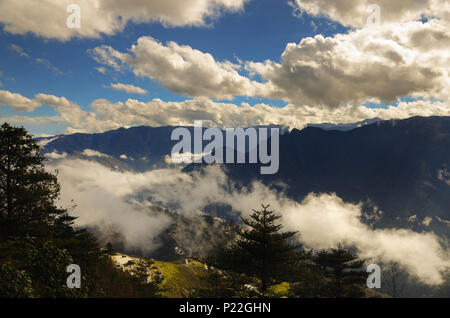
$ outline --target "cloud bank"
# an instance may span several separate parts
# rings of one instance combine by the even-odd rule
[[[150,180],[153,175],[135,175],[113,171],[93,161],[68,159],[58,161],[47,168],[51,170],[58,169],[58,178],[62,186],[60,204],[66,208],[72,206],[74,202],[77,206],[72,214],[78,217],[76,225],[94,227],[100,235],[106,237],[115,232],[119,233],[123,239],[124,247],[130,250],[138,250],[145,253],[155,250],[161,245],[155,238],[171,224],[169,218],[163,215],[152,215],[148,207],[133,200],[129,200],[129,196],[139,189],[143,188],[146,182]],[[52,153],[53,158],[57,157]]]
[[[288,43],[279,61],[219,61],[210,54],[173,41],[163,43],[149,36],[140,37],[130,48],[122,52],[110,46],[102,45],[87,51],[99,65],[96,69],[105,74],[131,71],[137,77],[147,77],[172,92],[191,99],[174,102],[157,99],[142,101],[131,99],[115,102],[100,98],[87,105],[80,106],[66,98],[43,93],[31,98],[16,92],[0,91],[0,103],[19,111],[31,111],[43,104],[54,107],[58,116],[33,117],[16,115],[3,119],[17,124],[59,124],[66,133],[81,132],[97,132],[139,125],[159,126],[166,125],[192,125],[193,120],[203,120],[208,126],[235,127],[275,124],[302,129],[307,123],[349,123],[376,117],[387,119],[417,116],[450,116],[449,96],[450,86],[449,71],[450,53],[449,3],[441,0],[430,0],[423,2],[417,0],[379,1],[385,23],[375,27],[367,27],[360,18],[366,19],[369,1],[344,0],[330,1],[308,1],[290,1],[297,10],[315,16],[326,16],[336,21],[354,26],[345,33],[327,37],[319,35],[302,39],[299,43]],[[99,23],[99,28],[82,27],[82,31],[71,31],[67,34],[54,35],[70,29],[42,26],[38,31],[50,37],[69,38],[80,32],[92,32],[81,36],[95,36],[101,33],[116,32],[111,29],[118,11],[123,17],[121,24],[130,21],[157,21],[171,25],[171,21],[179,21],[180,25],[205,25],[208,19],[226,11],[240,11],[246,0],[204,0],[176,1],[170,7],[162,1],[145,2],[134,0],[125,5],[116,0],[110,1],[97,0],[82,2],[93,16],[84,17],[88,23]],[[5,15],[6,9],[19,12],[30,9],[24,16],[28,19],[20,25],[4,22],[6,31],[23,34],[35,18],[50,24],[57,20],[41,18],[56,7],[63,6],[66,2],[50,0],[37,10],[35,0],[19,8],[17,1],[4,1],[0,3],[0,20],[13,18],[15,14]],[[237,97],[261,98],[284,101],[288,106],[279,108],[270,106],[267,101],[251,106],[245,102],[238,104],[222,102]],[[148,90],[130,84],[112,83],[110,87],[135,94],[144,94]],[[105,13],[96,21],[97,9]],[[422,14],[430,18],[422,21],[416,20]],[[378,108],[365,107],[370,103],[378,104]]]
[[[10,107],[18,111],[32,111],[36,108],[42,105],[40,102],[36,100],[32,100],[25,97],[20,94],[11,92],[6,90],[0,90],[0,105],[5,105]]]
[[[448,101],[450,54],[449,56],[450,34],[447,21],[431,19],[426,22],[416,21],[398,24],[352,30],[345,34],[338,34],[331,37],[316,36],[302,39],[299,44],[289,43],[281,56],[281,63],[268,60],[264,62],[247,61],[244,65],[234,64],[229,61],[218,62],[210,54],[173,42],[163,44],[151,37],[142,37],[125,53],[120,52],[109,46],[101,46],[89,51],[96,61],[117,70],[130,68],[136,76],[145,76],[157,82],[170,91],[184,96],[222,99],[231,99],[236,96],[260,97],[284,101],[299,107],[303,106],[337,108],[348,104],[359,105],[373,99],[389,104],[405,96],[422,97],[432,97]],[[252,79],[252,75],[260,75],[261,82]],[[243,76],[243,70],[249,74]]]
[[[287,45],[279,63],[268,61],[261,63],[247,62],[246,67],[259,75],[268,83],[272,90],[267,92],[266,97],[285,100],[298,105],[306,104],[312,106],[323,105],[333,109],[350,103],[358,105],[374,98],[388,105],[403,96],[433,97],[448,101],[450,85],[449,74],[450,57],[449,53],[450,41],[450,31],[445,22],[434,19],[425,23],[419,22],[409,22],[394,27],[388,26],[351,31],[346,34],[339,34],[332,37],[324,37],[320,35],[303,39],[297,44],[291,43]]]
[[[197,97],[204,97],[220,99],[231,99],[235,96],[253,96],[258,95],[258,90],[262,90],[264,85],[238,74],[238,70],[242,67],[228,61],[222,62],[216,61],[212,55],[196,50],[189,46],[178,44],[172,41],[165,45],[151,37],[146,36],[138,39],[136,44],[132,46],[129,51],[133,54],[119,52],[111,47],[103,46],[88,51],[96,61],[117,70],[121,69],[125,65],[131,68],[136,76],[144,76],[155,80],[168,90],[184,96]]]
[[[177,169],[162,169],[139,173],[113,171],[97,163],[80,160],[59,160],[50,167],[60,170],[59,178],[62,185],[62,203],[69,205],[72,198],[81,205],[74,211],[80,225],[88,225],[106,229],[111,226],[118,228],[129,247],[151,250],[158,245],[153,239],[166,228],[168,223],[166,219],[149,215],[146,211],[147,205],[156,205],[169,208],[187,216],[202,213],[204,208],[211,203],[225,203],[246,217],[252,208],[258,208],[261,203],[269,204],[283,215],[282,221],[287,230],[300,231],[299,238],[304,245],[310,248],[319,249],[334,247],[339,243],[355,246],[359,251],[359,257],[368,258],[372,262],[397,262],[411,274],[428,284],[438,284],[442,282],[442,273],[450,268],[450,261],[448,250],[444,249],[439,237],[431,232],[418,233],[407,229],[374,229],[360,221],[363,212],[360,205],[346,203],[334,194],[311,194],[302,202],[295,202],[259,183],[254,183],[249,189],[234,190],[224,172],[218,167],[209,167],[204,174],[186,174]],[[148,201],[140,204],[132,203],[133,195],[145,192]]]
[[[440,17],[448,20],[450,16],[450,4],[445,0],[398,0],[394,1],[388,0],[380,0],[376,1],[368,0],[336,0],[332,1],[324,0],[294,0],[290,3],[296,10],[296,15],[308,14],[314,16],[320,16],[329,18],[346,26],[350,26],[360,28],[367,26],[367,20],[374,11],[369,9],[371,5],[375,4],[379,6],[380,10],[381,24],[389,24],[398,23],[421,19],[422,16],[429,17]]]
[[[273,124],[301,129],[310,123],[353,123],[370,118],[393,119],[404,119],[413,116],[450,116],[450,107],[449,102],[426,99],[411,101],[405,101],[383,108],[372,108],[362,105],[341,107],[332,109],[325,107],[298,106],[291,104],[280,108],[271,106],[263,103],[252,106],[247,103],[236,105],[231,103],[217,102],[207,99],[201,98],[179,102],[167,102],[160,99],[154,99],[149,102],[144,102],[134,99],[129,99],[123,102],[114,102],[104,99],[95,100],[90,105],[91,111],[84,110],[77,104],[64,97],[45,94],[37,94],[34,99],[29,99],[21,95],[5,91],[0,91],[0,103],[19,109],[33,109],[43,104],[53,107],[58,115],[37,117],[21,116],[5,117],[1,119],[19,125],[36,123],[41,124],[51,123],[66,126],[66,133],[84,132],[88,133],[97,132],[102,132],[123,127],[142,126],[192,126],[195,120],[202,120],[206,127],[247,127]],[[8,97],[2,100],[2,92]]]
[[[67,41],[74,37],[85,38],[98,38],[102,35],[113,35],[123,30],[128,22],[143,23],[158,22],[167,27],[200,26],[207,26],[211,21],[228,12],[235,13],[241,11],[248,0],[154,0],[149,1],[135,0],[124,1],[120,0],[79,0],[75,3],[81,7],[81,28],[67,28],[66,23],[70,13],[67,12],[67,7],[75,2],[71,0],[48,0],[44,1],[26,0],[1,0],[0,5],[0,20],[5,31],[14,34],[23,34],[32,33],[40,37]]]

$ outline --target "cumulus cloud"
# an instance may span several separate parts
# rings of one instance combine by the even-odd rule
[[[74,37],[97,38],[103,35],[112,35],[123,30],[128,22],[141,23],[158,22],[168,27],[183,26],[206,26],[212,20],[227,12],[237,12],[243,10],[244,4],[249,0],[173,0],[169,2],[165,0],[154,0],[150,1],[134,0],[125,1],[119,0],[79,0],[75,3],[81,7],[81,28],[68,28],[66,23],[71,13],[67,13],[67,7],[75,2],[71,0],[48,0],[44,2],[32,0],[1,0],[0,5],[0,21],[3,25],[4,30],[13,34],[23,34],[32,33],[41,37],[66,41]]]
[[[258,104],[254,106],[244,103],[239,106],[234,104],[214,102],[206,99],[190,100],[182,102],[167,102],[157,99],[146,103],[131,99],[124,102],[113,103],[107,100],[102,99],[94,101],[91,105],[100,119],[105,121],[121,123],[127,126],[147,125],[152,126],[192,126],[195,120],[203,120],[205,126],[234,127],[246,127],[273,124],[287,126],[300,129],[304,127],[309,123],[321,123],[326,122],[337,123],[350,123],[359,121],[369,118],[394,119],[402,119],[414,116],[428,116],[435,115],[450,116],[450,105],[444,102],[424,100],[420,100],[400,103],[396,106],[390,106],[386,108],[371,108],[363,106],[351,106],[332,109],[325,107],[310,107],[306,106],[300,107],[290,104],[281,108],[274,107],[264,104]]]
[[[53,107],[58,114],[58,116],[54,116],[52,119],[58,122],[68,124],[67,132],[70,133],[76,131],[89,131],[93,132],[98,131],[104,131],[120,127],[120,124],[97,120],[95,113],[82,110],[80,106],[64,97],[60,97],[47,94],[37,94],[35,97],[35,101]],[[75,126],[74,130],[71,129]]]
[[[0,90],[0,105],[8,106],[18,111],[32,111],[36,108],[42,105],[39,101],[29,99],[17,93],[13,93],[9,91],[5,90]]]
[[[302,39],[299,44],[289,43],[282,55],[280,63],[269,60],[262,62],[245,62],[245,70],[250,74],[246,77],[239,72],[243,70],[242,64],[234,64],[228,61],[217,62],[212,55],[174,42],[162,43],[151,37],[142,37],[125,53],[120,52],[109,46],[100,46],[89,51],[96,61],[117,70],[130,68],[136,76],[144,76],[154,80],[170,91],[184,96],[223,99],[231,99],[236,96],[261,97],[286,101],[300,107],[304,105],[335,108],[349,104],[358,105],[375,98],[382,102],[389,104],[405,96],[435,97],[444,100],[448,100],[450,54],[450,30],[446,21],[437,19],[431,19],[426,22],[416,21],[399,24],[352,30],[345,34],[339,34],[329,37],[319,35]],[[251,79],[252,75],[260,75],[262,83]]]
[[[339,34],[332,37],[315,36],[302,39],[299,44],[289,43],[281,57],[281,63],[270,61],[261,63],[247,62],[246,67],[252,72],[258,74],[272,86],[266,97],[286,100],[297,105],[324,106],[334,108],[351,103],[358,105],[374,97],[388,105],[403,96],[433,96],[447,101],[450,86],[449,73],[450,57],[448,48],[450,47],[450,32],[444,21],[433,19],[425,23],[419,22],[404,23],[395,27],[387,26],[376,28],[367,28],[351,31],[346,34]]]
[[[296,14],[302,15],[304,13],[314,16],[325,16],[346,26],[351,26],[360,28],[366,26],[368,18],[374,13],[370,6],[374,4],[378,5],[380,9],[381,24],[387,24],[398,23],[421,19],[422,15],[429,17],[435,17],[448,18],[450,15],[450,6],[447,0],[398,0],[394,1],[388,0],[380,0],[376,1],[368,0],[336,0],[332,1],[324,0],[294,0],[290,3],[296,10]]]
[[[317,249],[335,248],[339,242],[358,248],[360,257],[370,259],[371,262],[397,262],[411,274],[428,284],[438,284],[442,282],[442,273],[449,269],[450,263],[448,252],[443,247],[439,237],[431,232],[418,233],[407,229],[374,229],[362,222],[362,206],[345,202],[334,194],[311,194],[302,202],[296,202],[256,181],[251,187],[237,190],[233,187],[223,170],[217,166],[210,167],[203,173],[186,174],[177,169],[163,169],[140,173],[123,172],[113,171],[97,163],[78,160],[64,160],[57,163],[63,190],[62,201],[68,204],[72,198],[80,205],[75,211],[80,225],[100,226],[101,229],[111,225],[118,226],[127,243],[134,248],[154,246],[153,240],[164,228],[166,220],[155,219],[147,214],[142,207],[149,204],[165,207],[187,216],[202,213],[205,207],[213,202],[227,204],[245,216],[262,203],[269,204],[282,214],[282,222],[288,230],[300,231],[299,239],[307,247]],[[124,198],[144,192],[148,202],[139,204],[141,208],[137,208]]]
[[[37,94],[34,99],[27,101],[36,105],[45,104],[54,108],[58,115],[37,117],[23,116],[13,116],[2,119],[12,123],[47,124],[51,123],[66,127],[66,133],[85,132],[102,132],[123,127],[142,126],[192,126],[195,120],[202,120],[205,127],[246,127],[268,125],[273,124],[293,128],[302,129],[308,124],[316,124],[325,122],[337,124],[353,123],[370,118],[393,119],[403,119],[415,116],[450,116],[450,107],[449,102],[426,99],[407,101],[381,108],[372,108],[361,105],[340,107],[331,109],[326,107],[299,106],[292,104],[280,108],[261,103],[253,106],[246,103],[239,105],[230,103],[216,102],[209,99],[200,98],[178,102],[168,102],[157,99],[147,102],[142,102],[135,99],[129,99],[124,102],[114,102],[104,99],[95,100],[90,105],[91,111],[83,110],[80,106],[66,98],[47,94]],[[13,105],[11,102],[4,105]]]
[[[232,99],[235,95],[246,96],[262,95],[259,91],[267,90],[265,85],[251,80],[244,76],[240,75],[238,71],[241,67],[228,61],[217,62],[211,54],[205,53],[188,46],[178,44],[174,42],[169,42],[165,45],[151,37],[140,37],[130,50],[131,54],[119,52],[109,46],[101,46],[89,51],[95,60],[116,70],[120,69],[124,64],[132,68],[135,76],[143,76],[153,79],[169,90],[181,95],[193,97],[206,97],[220,99]]]
[[[139,94],[144,95],[148,93],[148,91],[144,89],[130,84],[116,83],[111,83],[110,86],[113,89],[117,90],[121,90],[131,94]]]
[[[57,134],[64,133],[65,125],[65,121],[59,116],[39,116],[33,117],[31,116],[14,115],[10,116],[1,117],[1,121],[10,123],[11,125],[20,126],[26,126],[30,133],[37,137],[47,137],[54,136],[56,133],[36,133],[31,130],[34,130],[27,127],[42,127],[42,125],[47,125],[51,124],[57,126],[62,126],[62,131]]]
[[[425,23],[419,22],[408,22],[393,27],[367,28],[329,37],[318,36],[304,39],[298,44],[288,44],[280,62],[267,61],[263,63],[247,62],[244,67],[252,74],[259,74],[265,83],[256,82],[239,73],[243,63],[218,62],[209,54],[172,42],[163,44],[150,37],[142,37],[126,54],[107,46],[101,46],[88,51],[99,64],[117,70],[131,68],[136,75],[150,77],[169,89],[180,94],[195,97],[182,102],[168,102],[157,99],[145,103],[134,99],[113,103],[104,99],[94,100],[90,106],[93,111],[87,111],[65,98],[40,93],[32,100],[15,93],[0,91],[0,102],[19,110],[31,110],[43,103],[54,107],[59,116],[36,118],[14,116],[6,119],[27,122],[58,122],[69,127],[66,132],[96,132],[138,125],[191,125],[194,120],[201,119],[209,126],[234,127],[275,124],[301,128],[310,123],[348,123],[376,117],[384,119],[403,118],[414,116],[449,116],[448,94],[450,83],[448,74],[450,35],[443,20],[431,19]],[[288,101],[288,106],[277,108],[262,103],[252,106],[245,103],[238,105],[211,101],[211,97],[226,99],[237,95],[260,96]],[[360,105],[367,102],[386,103],[387,107],[374,109]],[[411,97],[412,101],[397,103],[400,97]]]
[[[115,50],[109,46],[103,45],[92,49],[87,50],[87,53],[98,63],[102,64],[111,68],[117,71],[121,70],[123,66],[123,62],[130,58],[128,54],[122,53]],[[106,69],[103,67],[96,68],[102,73],[106,73]]]

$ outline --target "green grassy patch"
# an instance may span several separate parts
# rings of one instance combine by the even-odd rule
[[[163,297],[178,298],[186,297],[186,293],[190,290],[204,287],[204,282],[202,282],[201,276],[206,273],[204,266],[202,263],[195,261],[190,262],[189,266],[180,261],[175,263],[171,262],[156,261],[152,266],[157,266],[159,269],[152,269],[152,273],[154,276],[157,270],[161,271],[164,277],[164,279],[161,284],[162,294]]]

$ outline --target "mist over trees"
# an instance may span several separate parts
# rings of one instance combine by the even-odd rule
[[[243,226],[237,231],[238,239],[232,245],[223,249],[215,259],[215,266],[247,279],[247,285],[257,287],[261,297],[278,296],[274,292],[276,285],[287,284],[285,296],[307,298],[327,297],[325,298],[367,297],[366,288],[367,273],[364,268],[364,260],[358,259],[356,255],[340,245],[337,249],[324,250],[317,252],[303,249],[301,246],[294,244],[294,237],[299,233],[293,232],[281,232],[283,225],[277,222],[282,216],[275,211],[269,210],[270,205],[262,205],[262,210],[254,210],[249,218],[242,218]]]
[[[57,175],[47,172],[44,168],[45,160],[32,136],[28,134],[24,128],[15,128],[6,123],[0,127],[0,297],[134,297],[155,295],[155,287],[144,283],[138,275],[132,276],[116,269],[107,255],[100,249],[94,236],[90,232],[74,227],[75,218],[71,216],[68,209],[61,208],[55,205],[60,193]],[[80,289],[70,289],[66,286],[67,266],[72,264],[78,264],[82,270],[82,282]]]
[[[74,225],[75,219],[67,208],[58,207],[56,203],[61,191],[56,174],[45,170],[45,159],[33,138],[22,128],[16,128],[4,123],[0,131],[0,296],[5,297],[154,297],[158,295],[158,286],[153,283],[146,283],[145,268],[137,268],[134,275],[116,269],[111,260],[112,246],[108,245],[107,249],[101,249],[93,234]],[[340,255],[320,253],[315,257],[293,244],[296,232],[281,232],[283,226],[277,223],[281,216],[263,205],[261,210],[254,210],[248,219],[242,219],[244,226],[237,231],[238,239],[229,246],[223,246],[222,251],[214,260],[214,266],[202,278],[206,287],[187,292],[186,297],[269,297],[275,295],[273,288],[280,284],[288,283],[290,287],[284,287],[293,297],[317,297],[328,296],[342,297],[356,295],[346,291],[347,281],[340,271],[334,272],[334,278],[330,280],[325,267],[332,263],[342,269],[340,261],[355,260],[350,254]],[[82,270],[82,282],[80,289],[70,289],[65,286],[67,276],[66,267],[71,264],[78,264]],[[335,294],[323,293],[325,289],[333,290]],[[319,281],[319,287],[313,285],[312,281]],[[331,283],[335,289],[328,288]]]
[[[159,284],[165,279],[148,282],[148,264],[144,261],[131,272],[120,270],[111,258],[116,252],[110,243],[103,249],[92,232],[75,225],[76,218],[70,214],[77,207],[63,208],[57,205],[60,194],[57,172],[52,173],[45,170],[45,159],[33,137],[23,128],[15,128],[6,123],[0,127],[0,297],[42,297],[46,298],[81,297],[161,297],[162,290]],[[260,210],[255,210],[236,227],[236,239],[226,242],[207,257],[202,257],[199,262],[206,269],[196,274],[201,282],[201,287],[183,286],[183,297],[244,298],[279,297],[306,298],[382,297],[387,295],[368,290],[366,283],[365,260],[359,259],[353,250],[340,245],[334,249],[314,251],[306,249],[298,243],[302,233],[283,231],[280,212],[270,210],[270,205],[262,205]],[[387,274],[382,291],[396,297],[402,297],[407,277],[396,263],[385,269]],[[81,267],[81,288],[70,289],[66,286],[67,266],[75,263]],[[448,295],[448,283],[428,291],[429,296]]]

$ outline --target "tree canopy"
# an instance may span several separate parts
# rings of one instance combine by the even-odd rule
[[[0,127],[0,297],[137,297],[141,296],[154,297],[157,291],[156,285],[147,283],[139,274],[134,276],[116,269],[109,256],[100,248],[94,235],[85,229],[78,228],[74,225],[75,217],[71,216],[68,209],[58,207],[57,203],[60,193],[60,187],[56,175],[45,170],[45,159],[38,144],[24,128],[13,127],[6,123]],[[82,271],[82,287],[78,289],[69,289],[66,285],[67,265],[78,264]]]
[[[245,226],[238,231],[238,239],[232,247],[225,251],[220,260],[221,266],[251,276],[257,277],[261,283],[261,290],[264,294],[269,287],[289,278],[294,264],[296,260],[295,246],[289,241],[297,232],[281,232],[283,226],[275,222],[282,217],[274,211],[269,210],[269,205],[266,206],[262,205],[262,210],[254,210],[248,218],[242,218],[242,221]]]

